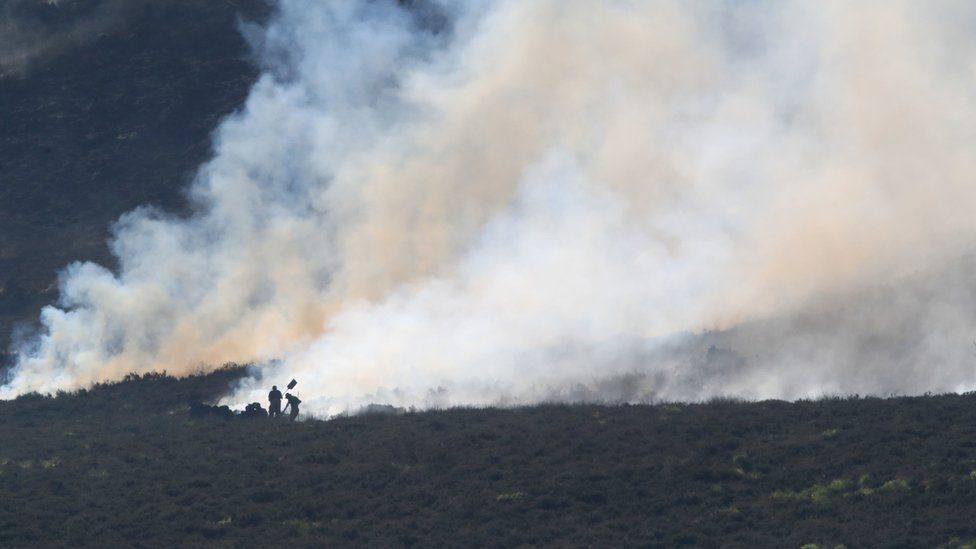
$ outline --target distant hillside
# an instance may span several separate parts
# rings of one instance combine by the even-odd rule
[[[586,546],[609,547],[976,547],[976,395],[831,399],[813,402],[719,402],[630,406],[568,405],[377,414],[298,422],[190,416],[191,401],[214,402],[245,374],[243,367],[182,379],[153,374],[54,398],[31,395],[0,403],[0,547],[329,547]],[[210,156],[210,134],[222,118],[241,106],[258,72],[237,29],[238,20],[264,20],[271,11],[269,0],[7,0],[0,3],[0,371],[13,327],[34,320],[40,307],[56,299],[56,271],[76,259],[113,265],[105,243],[118,216],[138,206],[156,206],[179,216],[188,213],[182,193],[198,166]],[[710,334],[703,367],[734,373],[744,363],[721,334]],[[890,346],[893,361],[903,347]]]
[[[210,156],[210,134],[221,118],[241,106],[258,72],[237,27],[238,20],[261,20],[269,14],[269,3],[262,0],[62,0],[55,2],[12,0],[0,6],[0,189],[0,364],[13,323],[35,319],[40,307],[56,299],[56,271],[74,260],[90,260],[112,265],[106,244],[111,224],[124,212],[145,204],[175,212],[187,208],[181,193],[197,167]]]
[[[976,538],[976,395],[883,399],[842,399],[794,403],[775,402],[607,407],[555,405],[516,409],[464,409],[300,422],[190,417],[186,401],[215,397],[244,371],[230,368],[208,376],[177,380],[153,375],[57,398],[29,396],[0,404],[0,547],[67,546],[209,547],[285,544],[289,546],[622,546],[863,547],[960,547]]]

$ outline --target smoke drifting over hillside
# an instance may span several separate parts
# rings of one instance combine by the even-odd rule
[[[132,14],[151,2],[157,5],[174,2],[170,0],[106,0],[99,2],[70,0],[6,0],[0,7],[0,77],[21,74],[29,65],[56,57],[71,49],[89,43],[127,24]]]
[[[333,413],[372,402],[412,405],[485,404],[561,398],[702,398],[717,395],[794,398],[832,392],[917,392],[971,388],[976,222],[974,70],[976,7],[967,2],[740,2],[430,1],[403,8],[388,2],[282,0],[279,15],[267,29],[248,29],[266,69],[242,112],[223,123],[216,137],[216,157],[201,169],[192,191],[196,214],[186,220],[143,209],[121,219],[112,245],[122,267],[117,274],[92,264],[73,264],[62,275],[61,303],[42,312],[43,333],[24,347],[4,395],[72,388],[138,371],[190,372],[208,364],[256,361],[260,378],[243,383],[231,402],[263,400],[268,384],[298,377],[304,401],[317,413]]]

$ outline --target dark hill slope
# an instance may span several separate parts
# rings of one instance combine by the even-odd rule
[[[10,0],[0,3],[0,48],[8,48],[0,53],[0,363],[14,322],[36,318],[39,307],[56,299],[56,271],[73,260],[91,260],[112,265],[105,243],[112,223],[124,212],[145,204],[178,212],[186,207],[181,194],[198,165],[210,156],[210,134],[221,118],[241,106],[257,74],[246,44],[236,27],[238,19],[261,20],[271,10],[264,0],[63,0],[52,4],[39,0]],[[9,54],[12,48],[37,54],[13,65]]]
[[[252,546],[285,542],[288,546],[517,546],[521,545],[598,546],[684,545],[798,547],[804,544],[886,547],[956,545],[976,539],[976,397],[971,395],[884,399],[842,399],[794,403],[773,402],[609,407],[552,405],[517,409],[465,409],[300,422],[189,417],[184,401],[222,392],[241,370],[226,370],[210,376],[180,380],[151,376],[57,398],[25,397],[0,406],[0,546]]]

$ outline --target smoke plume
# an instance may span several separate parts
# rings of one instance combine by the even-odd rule
[[[60,303],[41,311],[43,332],[22,349],[4,396],[82,386],[137,371],[184,373],[232,361],[257,364],[228,402],[262,401],[270,384],[297,378],[307,406],[326,415],[376,402],[405,406],[526,403],[550,399],[697,399],[717,396],[796,398],[829,393],[911,393],[972,387],[976,206],[976,87],[976,5],[962,1],[633,1],[532,0],[392,2],[284,0],[267,29],[246,29],[265,67],[244,108],[218,128],[214,159],[200,169],[191,191],[195,214],[186,219],[141,209],[119,220],[111,246],[121,265],[117,273],[89,263],[71,265],[62,273]]]

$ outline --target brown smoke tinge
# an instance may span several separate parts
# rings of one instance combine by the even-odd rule
[[[745,318],[763,314],[780,314],[821,291],[887,283],[895,277],[926,270],[970,251],[976,236],[976,225],[970,211],[976,195],[970,176],[976,166],[967,150],[974,122],[972,74],[956,73],[954,57],[973,49],[973,40],[945,34],[952,21],[972,20],[972,7],[945,2],[924,6],[914,2],[884,3],[823,3],[802,5],[801,9],[824,35],[818,53],[820,66],[792,116],[793,122],[781,138],[790,146],[768,151],[772,159],[758,159],[774,169],[768,176],[786,191],[773,190],[774,202],[751,250],[755,262],[744,275],[754,291],[740,294],[749,307],[737,302],[732,309],[746,308]],[[770,297],[776,301],[758,310],[747,310]]]
[[[604,391],[628,385],[605,380],[644,376],[649,387],[627,392],[633,398],[703,398],[719,394],[790,398],[830,391],[919,391],[966,386],[965,358],[954,347],[976,316],[967,310],[966,259],[976,245],[972,148],[976,133],[972,25],[976,9],[963,2],[680,2],[498,1],[475,5],[447,0],[404,8],[387,2],[284,2],[261,41],[267,70],[242,112],[225,122],[216,136],[216,157],[202,169],[192,191],[200,214],[187,221],[139,211],[121,220],[114,246],[123,269],[115,275],[91,265],[74,265],[63,275],[62,304],[41,314],[46,330],[25,350],[5,394],[79,386],[137,371],[187,372],[211,363],[257,361],[264,376],[301,377],[312,410],[330,414],[374,401],[423,406],[535,401],[552,398],[610,398]],[[251,379],[229,401],[253,401],[264,389]],[[435,10],[443,24],[431,29],[413,9]]]
[[[409,279],[431,275],[452,261],[492,215],[509,203],[525,168],[554,147],[593,157],[587,164],[612,175],[610,183],[625,186],[629,177],[640,173],[649,183],[633,189],[644,194],[660,194],[654,187],[672,184],[656,172],[672,173],[671,158],[645,156],[654,149],[653,137],[630,131],[638,119],[650,128],[668,124],[669,105],[702,85],[707,72],[675,6],[663,2],[656,10],[607,9],[587,3],[532,2],[506,8],[487,17],[478,36],[459,45],[460,54],[406,80],[404,96],[435,114],[433,121],[391,144],[392,150],[370,151],[356,174],[330,189],[340,203],[350,199],[361,217],[340,232],[343,260],[338,282],[341,292],[378,298]],[[675,66],[664,60],[677,55],[693,66]],[[617,105],[605,101],[616,89],[625,94]],[[634,96],[656,96],[654,104],[642,105]],[[668,70],[667,80],[650,76]],[[621,77],[633,78],[634,82],[614,82]],[[460,83],[445,87],[445,80]],[[544,33],[537,27],[545,20]]]
[[[684,151],[699,131],[736,131],[732,139],[768,139],[743,156],[724,159],[720,169],[763,177],[758,190],[745,183],[741,200],[758,191],[761,200],[749,214],[767,217],[747,222],[750,240],[737,242],[741,273],[729,279],[732,302],[717,318],[773,314],[801,302],[819,289],[870,282],[895,270],[910,271],[956,253],[973,241],[973,218],[968,211],[976,190],[967,177],[973,173],[966,134],[973,122],[971,80],[958,80],[939,65],[940,47],[927,44],[958,5],[923,8],[913,1],[865,5],[793,3],[767,22],[770,40],[785,41],[798,23],[815,27],[819,43],[775,46],[815,48],[819,65],[796,98],[774,80],[791,67],[724,66],[714,51],[704,48],[688,10],[677,4],[595,6],[590,3],[533,2],[503,10],[482,27],[483,35],[468,44],[463,66],[444,69],[477,76],[447,90],[439,80],[417,84],[414,99],[440,114],[437,123],[406,148],[411,156],[377,164],[373,155],[366,173],[353,181],[363,192],[354,194],[364,217],[343,231],[342,289],[353,294],[379,298],[406,280],[430,275],[452,260],[490,215],[510,200],[522,169],[550,147],[563,148],[585,159],[587,174],[624,195],[639,217],[650,217],[684,199],[705,202],[739,198],[735,189],[720,187],[729,175],[715,173],[716,181],[700,181],[695,168],[702,150]],[[776,108],[791,109],[789,121],[777,120]],[[696,111],[695,100],[715,103]],[[694,239],[672,238],[693,247]]]

